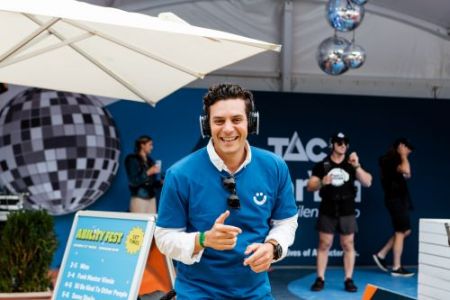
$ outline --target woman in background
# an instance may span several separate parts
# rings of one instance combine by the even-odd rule
[[[135,142],[135,152],[128,155],[125,159],[125,165],[128,178],[129,189],[131,193],[130,212],[145,213],[156,213],[156,190],[162,186],[162,181],[158,179],[157,175],[161,172],[160,167],[150,156],[153,149],[153,141],[151,137],[145,135],[138,138]]]

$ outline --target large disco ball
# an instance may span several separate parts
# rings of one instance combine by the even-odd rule
[[[321,70],[330,75],[340,75],[347,71],[348,67],[345,63],[343,58],[345,49],[349,48],[350,42],[344,38],[335,36],[325,39],[319,46],[316,54],[316,58],[319,66]]]
[[[53,215],[63,215],[79,210],[91,204],[108,189],[118,169],[119,143],[117,131],[110,115],[97,99],[80,94],[67,93],[35,89],[29,89],[13,98],[0,112],[0,180],[10,192],[30,194],[24,205],[38,209],[44,209]]]
[[[354,4],[359,5],[361,6],[366,4],[368,1],[369,0],[351,0]]]
[[[332,27],[339,31],[343,32],[347,32],[353,30],[359,26],[363,19],[365,11],[364,7],[359,5],[354,4],[349,0],[329,0],[326,7],[327,17],[328,21]]]
[[[354,69],[361,67],[364,63],[366,58],[366,52],[364,48],[360,46],[353,43],[351,45],[344,50],[344,55],[343,57],[344,61],[349,68]]]

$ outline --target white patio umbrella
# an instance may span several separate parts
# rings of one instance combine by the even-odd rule
[[[159,18],[135,13],[131,13],[112,8],[107,8],[70,0],[0,0],[0,82],[123,99],[145,101],[153,105],[164,97],[190,82],[203,77],[208,73],[243,59],[268,50],[280,51],[279,45],[269,43],[215,30],[192,26],[169,14]]]

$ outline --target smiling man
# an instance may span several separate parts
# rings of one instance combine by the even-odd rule
[[[286,163],[279,157],[270,152],[250,146],[247,140],[248,133],[258,133],[259,115],[255,109],[252,93],[237,85],[221,84],[210,88],[203,100],[204,113],[200,118],[202,136],[211,138],[207,146],[191,154],[171,167],[167,172],[161,198],[155,236],[158,247],[166,255],[178,261],[175,288],[178,299],[272,299],[271,290],[267,272],[273,262],[278,261],[285,257],[289,246],[293,243],[297,226],[297,212],[292,183]]]

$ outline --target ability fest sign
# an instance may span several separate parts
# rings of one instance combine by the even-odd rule
[[[81,211],[76,214],[66,248],[53,296],[54,300],[74,299],[83,300],[98,300],[107,299],[111,300],[136,299],[145,264],[150,248],[155,226],[155,215],[93,211]]]

